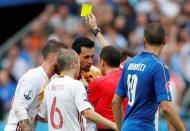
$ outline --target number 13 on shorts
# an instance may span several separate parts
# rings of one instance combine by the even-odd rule
[[[135,74],[131,75],[130,73],[127,78],[128,94],[127,92],[128,98],[128,105],[133,106],[133,105],[135,101],[136,90],[138,79],[137,75]]]

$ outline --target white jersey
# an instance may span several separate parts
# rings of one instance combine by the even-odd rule
[[[35,127],[36,124],[35,119],[36,116],[40,108],[40,105],[43,98],[43,95],[44,87],[48,84],[49,80],[42,66],[32,69],[30,69],[27,73],[22,76],[17,85],[12,108],[9,115],[8,122],[5,128],[5,131],[14,131],[17,129],[18,131],[18,121],[24,120],[25,119],[29,119],[30,123]]]
[[[82,74],[88,83],[89,85],[91,81],[89,81],[89,78],[91,78],[95,79],[102,76],[100,69],[95,66],[91,65],[91,67],[88,73],[87,71],[85,74],[85,72]],[[92,122],[84,117],[83,116],[84,120],[86,127],[85,126],[86,131],[97,131],[96,126],[97,125],[93,122]],[[82,78],[81,81],[82,82],[83,82]],[[83,83],[84,85],[86,84],[84,83]]]
[[[49,131],[85,131],[85,125],[84,125],[82,116],[81,112],[89,108],[92,108],[90,103],[88,102],[87,95],[85,88],[82,83],[81,81],[75,80],[68,76],[63,76],[65,77],[54,78],[48,85],[44,93],[44,99],[42,103],[40,112],[37,114],[43,118],[48,118],[48,125]]]

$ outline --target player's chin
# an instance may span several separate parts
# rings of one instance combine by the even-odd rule
[[[92,66],[88,66],[84,68],[83,71],[85,72],[89,72],[90,71],[90,67]]]
[[[54,66],[54,73],[59,75],[61,71],[60,70],[57,64]]]

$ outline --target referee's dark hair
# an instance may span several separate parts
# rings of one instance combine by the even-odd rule
[[[147,25],[146,26],[144,32],[144,38],[146,42],[144,42],[150,45],[153,45],[158,46],[162,45],[166,43],[166,34],[164,29],[162,25],[158,23],[151,23]]]
[[[76,38],[72,45],[72,49],[78,54],[82,53],[81,52],[81,48],[83,47],[90,48],[94,48],[94,42],[88,38],[84,37],[80,37]]]
[[[45,46],[44,46],[42,50],[42,54],[45,60],[49,54],[52,53],[58,53],[58,52],[62,50],[60,49],[67,49],[68,47],[63,43],[59,41],[52,39],[53,40],[49,40]]]
[[[120,66],[121,56],[119,50],[118,51],[115,47],[111,46],[106,46],[101,50],[100,55],[100,59],[101,59],[107,63],[109,65],[107,66],[114,67],[118,67]]]

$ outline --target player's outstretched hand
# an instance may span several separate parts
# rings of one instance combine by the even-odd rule
[[[87,17],[86,15],[86,22],[92,30],[96,29],[97,27],[96,19],[95,15],[91,13],[91,15],[90,13]]]
[[[114,127],[112,128],[116,131],[119,131],[117,127],[116,123],[114,123]]]

